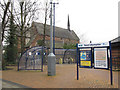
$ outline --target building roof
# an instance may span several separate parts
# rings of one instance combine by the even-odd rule
[[[62,38],[66,38],[72,40],[78,40],[79,42],[79,39],[75,32],[72,30],[70,30],[58,27],[55,27],[55,37]],[[43,35],[44,25],[43,23],[33,22],[33,24],[36,28],[37,32],[41,35]],[[45,30],[46,34],[46,35],[50,36],[50,25],[46,25],[46,32]]]
[[[118,37],[112,40],[111,39],[111,43],[115,43],[120,42],[120,36],[118,36]]]

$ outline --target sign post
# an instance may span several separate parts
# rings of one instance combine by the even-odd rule
[[[77,48],[76,52],[77,50],[77,80],[79,80],[79,73],[78,62],[79,59],[78,58],[79,53],[78,50],[78,44],[76,44]]]
[[[112,67],[112,58],[111,45],[111,41],[109,41],[110,49],[110,74],[111,78],[110,76],[111,81],[111,85],[113,85],[113,80]]]
[[[109,59],[108,54],[108,49],[109,47],[110,57],[110,77],[111,85],[113,85],[113,81],[112,66],[112,56],[111,52],[112,54],[111,49],[111,41],[107,42],[101,43],[96,43],[92,44],[94,43],[86,44],[77,44],[77,80],[79,80],[79,75],[78,62],[79,59],[80,63],[80,67],[85,67],[89,68],[92,67],[92,50],[93,47],[94,55],[94,68],[96,69],[100,68],[98,69],[109,69],[109,67],[108,62],[109,64],[108,57]],[[91,48],[91,49],[90,51],[86,49],[90,48]],[[78,56],[80,52],[80,57],[78,57]],[[90,63],[91,60],[91,65]],[[89,52],[91,51],[91,53]]]

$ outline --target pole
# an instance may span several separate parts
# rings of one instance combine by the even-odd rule
[[[53,24],[53,52],[55,55],[55,3],[53,3],[53,9],[54,13]]]
[[[50,53],[53,53],[53,48],[52,50],[53,46],[53,33],[52,20],[52,2],[50,2],[51,6],[51,10],[49,11],[51,12],[50,15]]]
[[[25,65],[25,69],[27,69],[27,51],[26,53],[26,60]]]
[[[53,3],[53,11],[54,15],[53,20],[53,52],[55,55],[55,4],[60,4],[58,3]]]
[[[79,80],[79,73],[78,62],[78,44],[76,44],[77,50],[76,49],[77,53],[77,80]]]
[[[42,53],[41,57],[42,55],[41,66],[41,72],[43,72],[43,62],[44,52],[43,51],[44,47],[42,45]]]
[[[109,41],[110,51],[110,75],[111,85],[113,85],[113,79],[112,66],[112,58],[111,45],[111,41]]]
[[[47,62],[48,66],[48,76],[52,76],[56,75],[56,58],[54,54],[53,53],[53,34],[52,21],[52,0],[51,0],[50,5],[51,3],[51,9],[50,13],[51,11],[50,17],[51,15],[50,20],[50,52],[48,56],[48,64]]]

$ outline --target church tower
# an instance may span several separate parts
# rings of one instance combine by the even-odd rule
[[[68,20],[67,27],[69,28],[67,28],[70,32],[70,26],[69,15],[68,16]]]

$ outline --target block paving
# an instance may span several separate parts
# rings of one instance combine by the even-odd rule
[[[60,64],[62,65],[57,64],[56,67],[56,76],[48,76],[47,73],[47,68],[46,64],[44,67],[44,71],[42,72],[38,70],[36,71],[29,71],[25,70],[17,71],[17,67],[11,67],[11,69],[9,70],[2,71],[2,79],[5,80],[15,83],[19,84],[18,87],[16,84],[12,85],[12,84],[6,82],[2,82],[2,87],[5,88],[20,88],[20,84],[22,86],[22,85],[26,87],[35,88],[118,88],[118,73],[117,71],[113,71],[113,85],[110,85],[110,72],[111,71],[102,69],[86,68],[79,68],[79,80],[76,79],[77,73],[76,68],[76,64]]]

